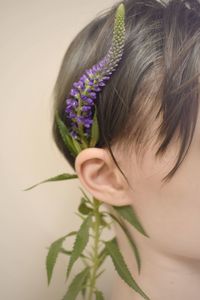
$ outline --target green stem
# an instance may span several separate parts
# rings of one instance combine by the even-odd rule
[[[94,247],[93,258],[92,260],[93,264],[92,268],[89,283],[90,281],[90,285],[89,292],[87,300],[92,300],[92,297],[95,289],[96,283],[96,276],[99,265],[98,248],[99,248],[100,236],[100,220],[99,207],[101,204],[98,199],[93,198],[94,202],[94,214],[95,218],[94,227],[93,232],[94,230]]]

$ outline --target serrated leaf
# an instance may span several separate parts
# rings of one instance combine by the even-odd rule
[[[73,179],[75,179],[79,177],[75,174],[70,174],[64,173],[59,175],[58,175],[54,177],[52,177],[36,184],[24,190],[25,191],[29,190],[39,185],[47,182],[58,181]]]
[[[132,236],[131,236],[129,232],[122,222],[119,221],[116,216],[111,213],[108,212],[107,214],[119,224],[129,241],[135,256],[137,264],[138,270],[139,274],[140,273],[141,265],[141,261],[140,257],[139,252],[135,243]]]
[[[92,216],[89,214],[86,219],[85,219],[81,225],[76,237],[71,256],[69,262],[67,270],[67,278],[69,275],[73,265],[78,258],[79,258],[86,246],[88,242],[89,238],[89,231],[91,224],[92,220]]]
[[[95,110],[93,119],[93,123],[91,129],[91,138],[89,147],[94,147],[97,143],[99,139],[99,127],[97,117],[97,110],[95,105]]]
[[[141,289],[133,278],[126,264],[118,246],[116,238],[113,238],[112,240],[105,242],[106,248],[108,252],[111,257],[116,270],[120,277],[132,288],[138,293],[146,300],[150,300],[150,299]]]
[[[76,147],[74,145],[73,140],[74,140],[71,136],[66,126],[59,116],[58,110],[57,112],[56,110],[55,117],[56,123],[58,127],[60,134],[64,143],[65,144],[72,155],[72,156],[76,157],[76,156],[78,153]]]
[[[71,283],[66,294],[65,295],[62,300],[75,300],[80,291],[81,291],[85,281],[85,279],[88,275],[89,271],[89,269],[87,266],[86,268],[76,275],[72,282]]]
[[[49,285],[51,280],[54,267],[59,253],[62,247],[62,245],[65,239],[70,236],[74,235],[78,232],[74,231],[60,238],[51,244],[51,245],[48,252],[46,259],[46,266],[48,281],[48,285]]]
[[[128,206],[112,206],[115,210],[116,211],[126,220],[132,225],[141,233],[142,233],[144,236],[149,237],[142,226],[132,206],[126,205]]]
[[[86,205],[86,204],[84,200],[82,200],[78,208],[78,211],[83,214],[86,215],[88,215],[91,211],[92,213],[92,209]],[[84,199],[83,197],[82,199]]]
[[[104,297],[102,292],[100,291],[95,291],[96,296],[96,300],[104,300]]]

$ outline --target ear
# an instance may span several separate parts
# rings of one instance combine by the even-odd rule
[[[127,205],[131,204],[130,194],[128,192],[129,186],[125,179],[113,161],[113,160],[107,150],[98,148],[88,148],[81,151],[77,156],[75,162],[75,168],[78,176],[82,184],[85,188],[94,197],[101,201],[111,205],[120,206]]]

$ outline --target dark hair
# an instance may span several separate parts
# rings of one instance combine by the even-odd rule
[[[132,151],[133,146],[137,154],[144,154],[150,138],[156,135],[156,143],[158,147],[156,156],[163,155],[173,138],[177,136],[180,143],[180,148],[177,162],[171,171],[164,177],[164,181],[171,179],[185,157],[192,140],[197,120],[199,88],[198,84],[200,49],[200,3],[196,0],[173,0],[169,1],[143,0],[124,0],[126,16],[125,21],[126,32],[124,53],[122,59],[113,75],[99,94],[96,102],[98,114],[97,116],[100,129],[100,138],[96,148],[108,148],[115,163],[127,180],[126,176],[120,168],[111,150],[111,145],[117,145],[125,151]],[[90,68],[106,55],[111,44],[115,12],[119,2],[100,14],[78,33],[69,46],[64,56],[54,89],[54,102],[53,113],[57,109],[64,123],[65,98],[69,95],[73,82],[78,80],[85,70]],[[75,160],[63,143],[54,118],[53,123],[53,137],[58,147],[73,168]],[[158,126],[154,132],[154,126],[157,122]]]

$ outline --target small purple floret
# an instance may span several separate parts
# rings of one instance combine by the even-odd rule
[[[70,94],[70,95],[75,97],[80,94],[79,93],[76,89],[71,89]]]
[[[83,109],[81,110],[86,112],[91,110],[91,106],[85,106],[85,105],[81,108]]]
[[[94,100],[90,98],[86,98],[85,101],[90,105],[94,105]]]
[[[80,80],[81,81],[73,83],[73,87],[80,89],[79,90],[83,89],[85,85],[84,86],[84,82]]]
[[[89,95],[92,99],[96,99],[96,93],[94,92],[90,92]]]

